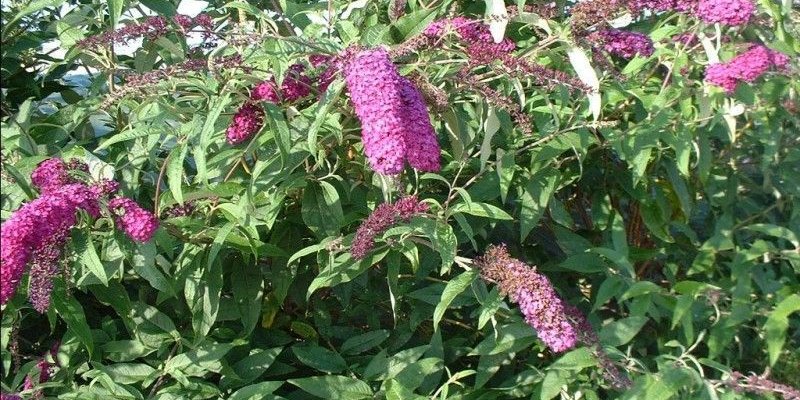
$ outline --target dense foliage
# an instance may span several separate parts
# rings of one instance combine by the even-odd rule
[[[2,348],[0,388],[4,398],[123,399],[305,399],[524,398],[541,399],[800,398],[800,106],[797,56],[800,51],[799,12],[790,0],[655,0],[521,1],[385,0],[368,1],[212,0],[187,15],[188,0],[4,0],[2,4]]]

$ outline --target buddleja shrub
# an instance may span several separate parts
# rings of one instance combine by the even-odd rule
[[[797,12],[787,0],[590,0],[581,2],[333,1],[211,1],[201,14],[183,15],[172,0],[4,1],[2,37],[2,386],[3,398],[244,399],[586,398],[665,399],[799,398],[800,288],[800,143]]]

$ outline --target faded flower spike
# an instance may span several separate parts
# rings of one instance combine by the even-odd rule
[[[374,246],[374,241],[376,237],[384,232],[393,225],[401,221],[407,221],[412,217],[426,212],[428,208],[427,204],[420,202],[416,196],[406,196],[393,203],[384,203],[378,206],[359,227],[354,236],[351,247],[351,253],[354,259],[363,259]]]
[[[558,296],[550,281],[543,275],[519,260],[512,258],[504,245],[488,247],[484,255],[474,260],[475,264],[480,268],[481,276],[487,281],[498,285],[502,294],[507,294],[513,303],[517,303],[527,322],[535,329],[540,339],[554,352],[561,352],[574,348],[578,340],[578,333],[575,327],[570,321],[565,304]]]

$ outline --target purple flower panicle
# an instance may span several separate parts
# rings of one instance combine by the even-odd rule
[[[376,237],[384,232],[393,225],[401,221],[407,221],[412,217],[426,212],[428,208],[427,204],[420,202],[416,196],[406,196],[393,203],[384,203],[378,206],[359,227],[356,232],[353,239],[350,252],[353,258],[359,260],[364,258],[374,246],[374,241]]]
[[[144,22],[127,25],[110,32],[88,37],[78,42],[78,46],[84,48],[88,48],[106,45],[120,44],[125,45],[130,41],[139,38],[145,38],[149,40],[154,40],[165,35],[169,32],[167,19],[160,16],[152,16],[147,18]]]
[[[69,230],[77,223],[77,210],[84,210],[93,216],[99,215],[98,196],[88,186],[78,183],[66,185],[43,194],[38,198],[24,205],[2,224],[0,235],[2,242],[0,251],[0,304],[4,304],[13,296],[29,262],[34,261],[31,280],[33,284],[30,295],[35,307],[40,311],[49,304],[50,279],[57,270],[55,265],[61,253],[61,249],[69,237]]]
[[[50,158],[37,165],[31,175],[32,184],[43,193],[55,190],[71,182],[70,181],[67,164],[61,158]]]
[[[653,54],[654,48],[652,40],[647,36],[641,33],[635,32],[630,32],[617,29],[610,29],[599,32],[599,38],[603,44],[603,49],[609,53],[625,58],[632,58],[637,55],[648,57]]]
[[[439,147],[424,101],[416,88],[406,79],[401,77],[384,48],[359,51],[346,64],[343,71],[346,83],[356,114],[361,122],[365,152],[372,168],[381,174],[388,175],[398,174],[403,170],[406,160],[416,168],[427,171],[435,171],[439,169]]]
[[[413,138],[407,136],[406,145],[406,158],[411,166],[422,171],[438,171],[440,167],[440,149],[436,134],[430,121],[425,101],[419,90],[406,77],[401,77],[400,81],[402,98],[405,105],[408,132],[416,133]]]
[[[755,4],[750,0],[699,0],[696,10],[696,15],[703,21],[707,23],[719,23],[725,25],[737,26],[746,24],[754,14],[756,9]]]
[[[780,52],[772,50],[762,45],[753,45],[746,51],[736,56],[727,62],[723,63],[716,63],[708,65],[706,69],[705,80],[724,89],[727,93],[732,93],[735,89],[738,82],[743,81],[751,83],[767,72],[772,69],[779,70],[786,69],[789,65],[789,57]]]
[[[255,86],[251,89],[250,98],[256,101],[265,101],[273,103],[278,103],[280,100],[280,95],[274,77],[269,79],[261,82]]]
[[[452,19],[443,19],[435,21],[430,24],[423,30],[422,34],[432,40],[437,40],[441,38],[451,31],[455,31],[458,36],[466,47],[466,52],[472,62],[481,63],[487,63],[499,59],[513,51],[516,47],[514,42],[505,37],[500,43],[495,43],[488,27],[483,21],[461,17],[457,17]]]
[[[241,106],[234,116],[233,119],[226,132],[227,141],[231,144],[238,144],[250,138],[254,135],[262,128],[264,120],[264,112],[262,108],[255,104],[248,102]]]
[[[278,103],[282,100],[286,102],[293,102],[311,94],[312,84],[311,79],[305,73],[305,66],[301,64],[295,64],[290,66],[279,90],[274,77],[264,81],[254,87],[251,91],[251,99],[258,101],[267,101],[273,103]]]
[[[512,302],[517,303],[527,323],[535,329],[540,339],[554,352],[561,352],[574,348],[579,339],[577,330],[570,320],[565,303],[560,299],[551,283],[546,277],[524,263],[510,256],[505,246],[489,246],[483,256],[475,259],[475,263],[480,269],[483,279],[497,284],[503,294],[508,294]]]
[[[115,214],[117,223],[122,230],[133,240],[139,242],[146,242],[150,240],[157,229],[159,225],[157,217],[152,213],[142,208],[130,198],[122,197],[113,198],[109,203],[108,208]]]

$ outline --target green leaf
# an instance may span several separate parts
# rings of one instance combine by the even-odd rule
[[[395,379],[390,379],[385,382],[386,387],[385,392],[386,400],[422,400],[427,398],[415,394],[412,390],[405,386]]]
[[[412,227],[421,229],[431,242],[434,250],[439,254],[442,261],[442,273],[447,273],[454,262],[457,250],[457,239],[453,231],[452,227],[448,224],[426,218],[418,217],[414,217],[411,222]]]
[[[139,138],[157,135],[161,135],[160,132],[151,130],[146,128],[131,128],[114,135],[105,140],[99,145],[95,151],[99,151],[105,149],[114,144],[134,139]]]
[[[793,294],[780,302],[770,314],[764,325],[765,336],[771,367],[778,359],[786,339],[786,335],[789,325],[788,318],[790,314],[800,311],[800,294]]]
[[[263,293],[264,289],[264,279],[259,269],[246,265],[241,265],[239,271],[234,272],[231,276],[231,286],[243,327],[243,333],[247,334],[251,333],[259,321],[261,314]]]
[[[575,370],[581,370],[585,368],[595,366],[597,365],[597,360],[589,347],[581,347],[566,353],[548,367],[550,369]]]
[[[484,136],[480,151],[480,158],[481,172],[485,169],[487,163],[492,153],[491,141],[494,136],[499,130],[501,126],[494,107],[489,107],[488,113],[483,125],[484,132]]]
[[[529,346],[535,342],[535,332],[527,323],[515,323],[502,326],[498,328],[495,334],[490,334],[476,346],[472,350],[468,355],[493,355],[503,353],[513,353]]]
[[[442,294],[441,299],[434,310],[433,317],[433,326],[434,330],[438,330],[438,325],[444,315],[446,310],[455,298],[474,282],[478,275],[477,270],[471,270],[463,273],[448,282]]]
[[[15,23],[26,16],[42,10],[48,7],[54,7],[64,3],[66,0],[33,0],[24,8],[9,21],[3,28],[3,32],[5,35],[5,30],[7,29]]]
[[[183,192],[182,188],[183,182],[183,176],[184,168],[183,163],[186,157],[188,150],[186,143],[184,143],[172,150],[169,157],[166,173],[167,175],[167,181],[171,192],[174,198],[178,203],[183,204]]]
[[[399,18],[393,25],[400,33],[401,38],[408,39],[420,33],[435,19],[436,15],[435,8],[421,8]]]
[[[80,255],[82,264],[86,266],[93,275],[99,279],[104,286],[108,286],[108,277],[105,270],[105,267],[99,257],[90,235],[83,231],[77,231],[74,236],[74,241],[76,252]]]
[[[199,346],[195,349],[184,353],[179,354],[167,361],[164,366],[164,372],[178,378],[183,375],[188,375],[192,376],[206,372],[219,372],[222,368],[221,359],[235,346],[230,343],[222,343],[206,342]]]
[[[111,21],[111,25],[110,25],[112,29],[116,28],[119,18],[122,12],[124,0],[108,0],[108,6],[109,16]]]
[[[341,349],[342,354],[350,355],[363,353],[363,352],[371,349],[379,345],[389,338],[389,331],[382,329],[369,332],[349,338],[342,344]]]
[[[305,188],[303,197],[302,210],[302,217],[307,226],[316,234],[321,237],[337,235],[341,226],[343,225],[344,218],[340,199],[337,190],[330,184],[323,181],[311,183]]]
[[[249,383],[261,376],[274,362],[283,349],[280,347],[263,350],[257,350],[252,354],[235,363],[232,368],[238,377],[242,378],[243,383]]]
[[[547,208],[550,199],[554,193],[559,176],[558,171],[548,168],[533,177],[524,188],[520,197],[521,202],[520,221],[520,230],[521,240],[525,240],[531,231],[538,223]]]
[[[209,253],[207,261],[207,265],[209,269],[212,267],[223,245],[235,226],[235,222],[228,222],[219,229],[216,234]]]
[[[373,395],[372,391],[369,386],[364,382],[354,378],[343,376],[330,375],[328,376],[318,376],[296,379],[289,379],[288,382],[298,387],[302,390],[310,394],[324,399],[337,400],[348,400],[371,399]]]
[[[784,239],[788,241],[793,245],[795,249],[800,249],[800,241],[796,233],[789,229],[788,228],[771,224],[753,224],[745,227],[744,229],[750,230],[771,236]]]
[[[620,301],[626,300],[632,298],[652,293],[657,293],[661,292],[662,288],[658,285],[652,282],[648,281],[641,281],[634,284],[620,297]]]
[[[265,106],[269,123],[281,155],[281,159],[285,163],[288,157],[291,147],[291,137],[289,128],[284,117],[283,111],[274,104],[267,103]]]
[[[513,217],[503,210],[490,204],[484,203],[472,202],[468,203],[464,202],[460,202],[453,206],[452,212],[460,212],[472,215],[489,218],[497,220],[513,220]]]
[[[209,265],[205,268],[201,279],[195,290],[193,303],[191,303],[192,317],[192,324],[195,334],[195,343],[200,343],[216,321],[218,315],[223,282],[222,267],[220,263],[214,263]]]
[[[317,345],[312,344],[310,345],[296,345],[292,347],[292,351],[297,358],[304,364],[317,370],[330,373],[337,373],[341,372],[347,368],[347,362],[337,353]]]
[[[603,281],[598,290],[592,309],[593,312],[598,309],[606,303],[610,299],[621,294],[625,287],[625,282],[620,276],[612,275]]]
[[[103,367],[104,372],[108,373],[115,382],[128,385],[147,380],[156,376],[157,370],[147,364],[137,363],[118,363]]]
[[[134,249],[131,259],[131,263],[136,273],[149,282],[151,286],[171,297],[175,296],[175,290],[170,282],[163,273],[156,265],[157,250],[156,246],[152,241],[138,246]]]
[[[307,142],[310,154],[315,155],[317,151],[318,132],[326,120],[329,112],[340,96],[344,85],[344,81],[335,81],[324,94],[318,104],[314,113],[314,121],[311,125],[308,131]]]
[[[608,324],[602,328],[599,334],[600,341],[605,345],[614,346],[620,346],[625,344],[632,340],[647,322],[649,318],[641,316],[634,316],[615,321]]]
[[[280,387],[284,383],[281,381],[273,381],[269,382],[262,382],[243,387],[232,394],[227,400],[263,400]]]
[[[629,253],[628,244],[626,236],[625,225],[622,216],[615,213],[611,229],[612,235],[612,240],[614,248],[617,252],[627,257]]]
[[[567,378],[567,373],[562,370],[549,370],[542,381],[539,399],[542,400],[549,400],[557,396],[561,393],[562,387],[568,383]]]
[[[52,297],[53,307],[57,313],[66,323],[68,331],[69,329],[87,349],[90,359],[93,353],[94,343],[91,329],[88,325],[84,311],[79,302],[73,297],[66,297],[64,288],[61,284],[52,291]]]
[[[574,46],[569,49],[568,56],[570,62],[577,74],[579,79],[593,91],[588,94],[589,108],[593,118],[596,122],[599,119],[602,108],[602,98],[599,91],[600,83],[596,72],[592,66],[589,58],[581,47]]]
[[[353,260],[348,253],[335,260],[333,265],[323,270],[310,284],[307,291],[307,300],[317,290],[321,288],[335,286],[339,284],[348,282],[365,272],[366,270],[380,261],[389,253],[388,249],[380,252],[371,254],[361,260]]]
[[[177,13],[177,8],[171,1],[165,0],[140,0],[141,3],[152,10],[157,12],[160,15],[167,17],[172,17]]]

